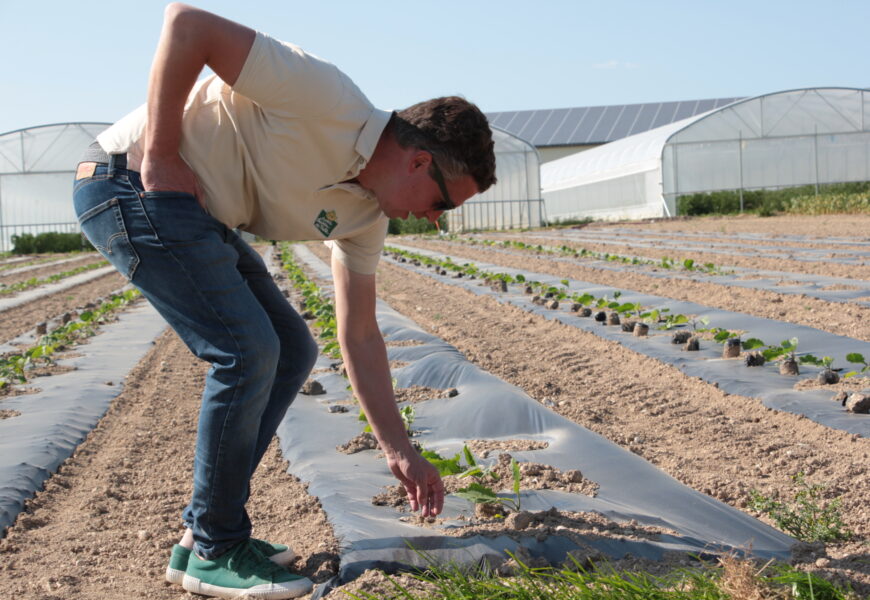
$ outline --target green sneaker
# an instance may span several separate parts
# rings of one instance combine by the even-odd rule
[[[273,562],[260,551],[258,544],[250,540],[245,540],[214,560],[202,560],[193,553],[189,554],[187,568],[182,581],[182,586],[186,591],[196,594],[226,598],[250,597],[262,600],[282,600],[296,597],[309,593],[314,585],[308,578],[293,574]]]
[[[170,560],[165,573],[165,579],[172,584],[182,585],[191,551],[176,543],[172,549]],[[274,544],[251,537],[251,542],[268,558],[273,562],[282,566],[286,566],[293,562],[297,556],[294,550],[285,545],[279,544]]]

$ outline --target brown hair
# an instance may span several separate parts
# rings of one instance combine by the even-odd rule
[[[392,132],[401,148],[413,147],[430,151],[435,161],[449,181],[465,175],[470,175],[475,180],[479,192],[483,192],[496,182],[494,146],[491,129],[485,116],[477,106],[459,97],[452,96],[433,99],[418,103],[395,113],[390,122]]]

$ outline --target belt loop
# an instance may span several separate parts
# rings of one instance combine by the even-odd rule
[[[127,156],[125,152],[120,154],[110,154],[108,162],[108,178],[114,178],[115,172],[117,169],[123,170],[127,170]]]
[[[115,154],[110,154],[108,162],[108,172],[107,174],[109,178],[114,178],[115,175],[117,155]]]

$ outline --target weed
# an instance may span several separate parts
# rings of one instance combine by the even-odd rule
[[[808,484],[802,471],[792,477],[798,489],[792,503],[780,502],[764,495],[754,489],[750,491],[749,507],[770,517],[779,529],[802,541],[809,542],[846,540],[851,538],[853,534],[846,528],[840,513],[841,499],[833,499],[824,506],[820,503],[825,486],[817,484]]]

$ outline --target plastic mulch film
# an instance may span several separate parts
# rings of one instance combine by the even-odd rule
[[[467,439],[525,439],[547,442],[544,450],[510,452],[517,460],[544,463],[561,470],[578,469],[599,487],[595,497],[552,490],[522,491],[521,496],[524,510],[594,511],[616,521],[631,521],[675,531],[652,540],[611,539],[593,536],[583,542],[615,559],[627,555],[657,559],[669,550],[702,554],[751,549],[756,556],[786,558],[794,540],[740,511],[689,488],[636,455],[543,407],[521,390],[477,368],[452,347],[379,301],[377,307],[377,320],[387,342],[415,340],[422,345],[388,347],[389,359],[408,363],[393,373],[399,387],[422,386],[439,389],[456,388],[459,395],[416,403],[415,441],[445,456],[457,453]],[[396,482],[378,451],[370,450],[346,456],[335,449],[361,432],[357,406],[344,413],[330,413],[329,405],[348,402],[347,380],[332,371],[315,377],[327,391],[324,395],[298,397],[278,430],[282,450],[290,465],[290,473],[309,483],[308,492],[318,497],[343,547],[339,576],[316,591],[317,599],[335,584],[346,583],[372,567],[392,572],[426,565],[418,550],[435,560],[473,565],[523,545],[533,554],[557,563],[578,545],[557,533],[539,541],[534,537],[472,535],[464,538],[445,535],[437,528],[400,521],[396,508],[372,505],[371,498]],[[466,522],[456,518],[474,512],[470,502],[451,495],[445,501],[443,528],[457,527]],[[302,247],[294,246],[298,258],[320,278],[329,279],[329,269]],[[321,357],[318,367],[328,366],[330,361]]]
[[[454,279],[451,275],[441,276],[429,270],[403,263],[395,263],[446,283],[459,286],[479,295],[487,295],[525,310],[590,332],[603,338],[615,341],[637,352],[678,367],[687,374],[714,383],[727,393],[759,398],[769,408],[800,414],[818,423],[865,437],[870,437],[870,415],[849,413],[838,403],[831,400],[835,392],[825,389],[793,390],[794,383],[810,374],[815,377],[820,368],[802,364],[805,375],[799,376],[780,375],[776,363],[769,363],[761,367],[746,367],[741,359],[721,359],[722,346],[712,341],[702,341],[700,351],[688,352],[670,341],[675,330],[661,331],[651,328],[648,337],[636,337],[617,326],[608,326],[591,318],[583,318],[563,307],[553,310],[532,303],[530,297],[515,286],[504,293],[495,293],[478,280]],[[676,300],[575,280],[569,280],[569,293],[577,292],[612,298],[615,291],[621,291],[620,302],[640,303],[647,310],[668,308],[671,314],[693,315],[709,319],[709,326],[744,332],[743,339],[754,337],[772,345],[796,337],[799,341],[799,351],[833,358],[835,366],[843,367],[849,365],[845,358],[849,352],[870,356],[870,343],[821,331],[810,327],[721,310],[689,302]],[[524,272],[526,278],[555,286],[561,286],[560,280],[552,275]],[[477,262],[480,269],[517,275],[520,270]],[[446,257],[439,253],[394,245],[399,248],[431,257]],[[465,259],[452,255],[453,262],[461,265]]]
[[[580,264],[575,258],[555,256],[548,256],[547,260],[573,265],[617,272],[631,272],[654,278],[685,280],[777,292],[782,294],[803,295],[830,302],[851,303],[870,307],[870,281],[801,273],[754,269],[738,267],[722,267],[723,272],[708,273],[700,271],[683,271],[679,264],[669,270],[651,270],[650,265],[632,265],[619,262],[593,259],[586,257]],[[529,252],[507,250],[496,247],[487,247],[488,251],[530,258]],[[639,260],[649,261],[657,260],[639,256]],[[457,245],[457,253],[462,254],[461,245]],[[545,249],[556,250],[554,246],[544,246]]]
[[[664,239],[660,238],[643,240],[643,234],[636,232],[623,234],[600,232],[593,233],[580,231],[569,231],[561,234],[535,232],[535,236],[572,241],[576,243],[589,242],[603,244],[631,245],[637,247],[645,247],[666,250],[747,256],[787,259],[802,262],[817,262],[860,265],[870,263],[870,250],[849,250],[830,248],[809,248],[794,246],[766,245],[753,245],[748,253],[745,245],[731,241],[709,241],[697,242],[675,233]]]
[[[152,346],[152,342],[167,325],[148,302],[120,313],[117,322],[101,327],[100,333],[76,349],[78,357],[58,360],[58,365],[74,367],[72,371],[39,380],[40,392],[9,397],[0,402],[0,408],[17,412],[18,416],[0,420],[0,535],[13,523],[24,504],[74,451],[105,413],[112,399],[122,391],[121,380]]]

